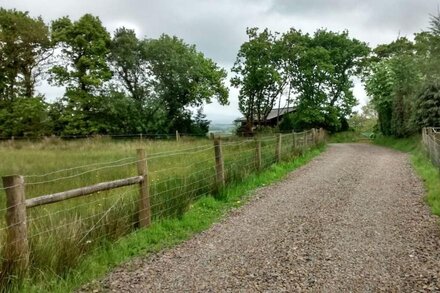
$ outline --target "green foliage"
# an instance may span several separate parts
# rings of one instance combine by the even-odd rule
[[[117,79],[129,93],[131,98],[138,103],[141,108],[146,107],[149,101],[147,100],[152,98],[150,94],[152,83],[152,76],[146,56],[144,48],[144,42],[138,39],[134,31],[123,27],[116,30],[111,43],[111,49],[110,60]]]
[[[204,136],[208,133],[209,129],[210,121],[206,119],[206,115],[204,114],[203,113],[203,108],[199,108],[194,118],[192,128],[186,133],[191,133],[196,135],[199,136]]]
[[[236,61],[231,71],[237,75],[231,79],[231,84],[235,87],[240,88],[239,99],[239,108],[247,120],[247,131],[252,132],[255,122],[259,125],[264,121],[272,109],[276,99],[283,89],[285,83],[281,76],[280,69],[280,48],[275,35],[266,29],[259,33],[257,28],[248,28],[246,32],[248,36],[249,40],[241,45]]]
[[[160,127],[166,131],[181,130],[179,123],[179,117],[185,116],[185,107],[193,106],[198,107],[205,103],[209,103],[215,98],[219,103],[223,105],[228,103],[228,91],[224,83],[227,74],[225,70],[221,68],[213,61],[196,50],[195,46],[189,45],[182,40],[176,37],[172,37],[164,34],[158,39],[153,39],[145,40],[144,47],[145,57],[148,62],[154,77],[153,90],[153,94],[156,100],[160,102],[156,105],[157,109],[162,111],[165,117],[164,124]]]
[[[61,49],[62,54],[61,63],[51,68],[52,77],[51,82],[59,86],[66,86],[66,92],[61,105],[65,105],[60,118],[59,124],[64,126],[61,134],[68,135],[83,135],[99,133],[110,133],[112,126],[107,113],[112,104],[107,102],[99,92],[103,83],[109,80],[112,74],[107,63],[107,55],[109,54],[110,36],[98,18],[89,14],[86,14],[73,23],[67,16],[52,22],[52,39]]]
[[[51,122],[48,118],[48,106],[41,97],[37,97],[33,98],[16,98],[14,103],[10,103],[0,102],[0,132],[2,136],[7,137],[15,136],[18,137],[36,137],[51,134]]]
[[[291,131],[297,129],[295,122],[295,116],[293,113],[289,113],[285,115],[284,115],[282,120],[279,125],[279,130],[282,131]]]
[[[366,78],[366,89],[378,113],[379,130],[384,134],[399,137],[406,137],[418,131],[424,126],[436,126],[440,122],[437,116],[438,109],[437,100],[438,83],[440,82],[440,38],[438,27],[440,15],[432,16],[430,30],[415,34],[415,41],[412,42],[405,38],[400,38],[390,44],[380,45],[374,49],[374,54],[371,58],[372,64]]]
[[[415,48],[415,44],[411,41],[404,37],[399,37],[394,41],[388,44],[380,44],[373,50],[374,54],[371,58],[371,61],[378,62],[384,59],[387,59],[404,54],[412,53]]]
[[[362,133],[371,133],[375,132],[377,123],[377,118],[375,114],[373,116],[368,113],[365,109],[369,107],[367,104],[363,109],[361,113],[354,113],[350,118],[348,122],[349,124],[350,129],[354,130],[355,132]]]
[[[371,71],[369,76],[367,77],[365,87],[368,94],[372,99],[372,103],[378,113],[379,127],[380,131],[386,135],[393,135],[399,137],[404,137],[409,135],[414,132],[413,126],[411,123],[411,114],[413,105],[413,98],[418,89],[421,82],[421,76],[414,51],[408,51],[408,48],[415,48],[408,46],[408,40],[404,41],[396,41],[388,49],[390,50],[386,56],[392,56],[371,65]],[[397,44],[403,45],[405,48],[397,47]]]
[[[64,61],[62,64],[54,66],[51,70],[53,74],[52,82],[57,85],[62,86],[67,86],[68,90],[82,91],[89,94],[95,93],[103,83],[111,78],[112,74],[106,61],[109,49],[111,39],[109,34],[102,24],[98,17],[93,16],[89,14],[86,14],[78,20],[73,22],[67,17],[60,18],[52,23],[52,38],[55,43],[59,44],[62,52]]]
[[[420,129],[424,127],[438,127],[440,124],[440,84],[434,84],[426,87],[417,97],[415,102],[414,111],[414,122],[416,126]]]
[[[288,48],[288,64],[294,64],[288,72],[291,80],[291,87],[299,96],[295,104],[297,108],[296,117],[301,128],[322,126],[332,131],[337,131],[341,130],[343,118],[351,114],[353,106],[357,103],[351,90],[353,86],[351,79],[360,73],[364,65],[364,60],[370,50],[367,45],[355,39],[350,39],[347,31],[339,33],[323,30],[317,30],[313,36],[303,35],[299,31],[292,30],[282,36]]]
[[[0,7],[0,101],[6,101],[13,102],[16,98],[23,97],[34,97],[34,88],[37,78],[41,72],[41,65],[47,57],[47,52],[50,47],[49,34],[48,28],[41,18],[33,18],[29,16],[27,12],[22,12],[14,10],[7,10]]]
[[[355,131],[344,131],[342,132],[335,133],[330,135],[329,142],[332,143],[356,143],[363,139],[369,138],[364,136],[359,132]]]
[[[227,73],[213,61],[207,58],[192,45],[187,44],[179,38],[166,35],[162,35],[159,39],[138,39],[133,30],[122,28],[117,29],[112,39],[98,17],[87,13],[74,22],[67,15],[52,22],[51,31],[41,18],[31,18],[27,13],[0,8],[0,101],[2,105],[1,126],[1,136],[18,135],[38,136],[44,134],[74,135],[142,133],[167,133],[176,131],[199,134],[206,133],[209,124],[201,110],[194,116],[189,108],[199,107],[216,99],[222,104],[228,104],[228,90],[224,83]],[[34,99],[34,85],[41,73],[49,73],[49,83],[66,89],[65,94],[49,105],[44,104],[44,98]],[[44,116],[47,122],[42,130],[36,119],[30,119],[31,114],[25,115],[16,121],[10,121],[22,112],[16,110],[24,104],[23,98],[28,98],[25,109],[36,108],[35,116]],[[36,124],[31,127],[16,122],[21,120]],[[46,107],[38,108],[34,101],[39,99]]]
[[[352,108],[357,103],[352,91],[353,84],[352,77],[359,75],[364,67],[365,59],[369,52],[368,45],[357,40],[349,38],[347,31],[337,33],[325,30],[319,30],[312,36],[293,29],[285,33],[280,38],[266,29],[259,34],[256,28],[246,30],[250,40],[242,45],[238,54],[236,62],[232,70],[237,75],[230,81],[233,85],[240,88],[240,110],[246,118],[249,130],[253,128],[255,120],[258,124],[265,120],[267,115],[273,107],[275,100],[288,87],[288,105],[291,101],[291,93],[296,94],[296,100],[292,103],[296,108],[295,113],[282,125],[282,129],[290,125],[297,129],[306,129],[314,127],[324,127],[332,131],[339,131],[347,124],[342,124],[352,112]]]
[[[50,115],[51,113],[52,120],[56,122],[54,132],[61,135],[107,134],[139,133],[143,130],[144,122],[137,104],[119,92],[109,92],[104,95],[92,95],[79,91],[67,91],[66,97],[59,102],[52,105]]]

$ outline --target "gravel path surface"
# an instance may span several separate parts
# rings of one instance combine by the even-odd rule
[[[174,248],[144,259],[138,259],[117,269],[101,282],[101,287],[104,291],[127,292],[198,292],[238,291],[245,292],[307,292],[415,292],[440,291],[440,227],[438,218],[430,215],[429,209],[423,202],[424,191],[420,180],[414,175],[406,154],[367,144],[339,144],[330,146],[328,151],[307,165],[288,175],[286,179],[274,185],[257,190],[254,199],[248,204],[232,212],[226,219],[188,241]]]

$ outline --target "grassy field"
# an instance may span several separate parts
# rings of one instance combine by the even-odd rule
[[[38,196],[93,184],[104,181],[136,176],[136,149],[145,148],[147,153],[153,223],[167,219],[181,219],[197,199],[216,192],[213,142],[207,139],[184,139],[178,142],[172,141],[151,141],[145,140],[119,141],[100,138],[71,141],[63,141],[54,139],[38,142],[14,141],[0,144],[0,175],[19,174],[25,176],[27,198]],[[30,266],[27,283],[49,283],[54,279],[64,279],[72,274],[72,268],[77,267],[90,252],[114,242],[138,229],[138,186],[133,186],[99,193],[54,204],[28,209],[28,236],[30,248]],[[255,147],[255,140],[230,139],[222,142],[225,166],[225,177],[227,185],[238,184],[256,172]],[[275,156],[276,136],[261,138],[262,152],[262,170],[272,166],[276,160]],[[282,136],[282,159],[288,162],[307,147],[293,148],[293,137],[291,133]],[[5,242],[5,226],[4,219],[5,209],[0,208],[0,244]],[[5,194],[0,194],[0,205],[4,207]]]

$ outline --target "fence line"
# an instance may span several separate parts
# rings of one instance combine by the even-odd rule
[[[422,129],[422,139],[425,149],[427,152],[430,159],[433,164],[434,165],[440,168],[440,128],[438,127],[427,127]]]
[[[137,157],[132,156],[134,157],[128,157],[116,160],[115,161],[103,162],[88,164],[80,166],[76,166],[74,167],[61,169],[43,174],[23,175],[26,178],[45,177],[59,173],[81,169],[94,166],[107,165],[118,163],[129,160],[133,160]]]
[[[69,266],[56,267],[57,263],[69,262],[76,263],[69,258],[79,257],[90,247],[103,239],[117,239],[135,229],[148,227],[154,219],[183,215],[193,201],[204,195],[216,193],[228,183],[244,179],[248,174],[262,169],[274,163],[289,159],[324,141],[326,133],[321,129],[314,129],[298,133],[286,133],[236,141],[224,141],[220,138],[215,138],[212,144],[176,151],[168,151],[147,155],[144,149],[137,149],[137,155],[109,162],[97,163],[63,169],[40,175],[16,176],[3,177],[3,186],[0,191],[6,194],[6,209],[0,209],[0,215],[4,215],[4,220],[0,220],[0,248],[3,278],[18,279],[30,270],[38,271],[45,267],[47,261],[53,266],[48,268],[55,272]],[[101,181],[95,184],[72,188],[73,184],[62,183],[58,181],[68,179],[83,180],[82,175],[100,179],[98,173],[123,167],[130,167],[129,171],[135,174],[114,180]],[[56,187],[70,186],[68,190],[53,192],[51,188],[46,188],[46,184],[61,185]],[[56,178],[58,173],[80,170],[76,174]],[[78,251],[67,258],[63,249]],[[43,178],[48,180],[33,182],[27,182],[29,178]],[[43,253],[47,253],[46,257],[52,260],[44,260]],[[32,191],[42,194],[35,197]],[[96,167],[90,170],[83,170],[88,167]]]

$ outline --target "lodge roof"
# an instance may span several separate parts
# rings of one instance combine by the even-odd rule
[[[272,120],[282,116],[285,114],[293,112],[296,109],[293,107],[285,107],[283,108],[275,108],[270,111],[266,119],[266,121]],[[235,120],[236,121],[243,122],[247,121],[245,117],[241,117]]]

